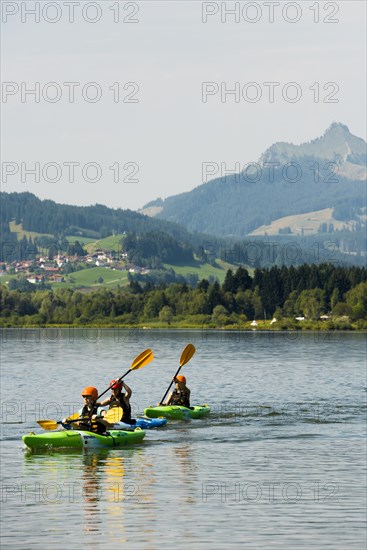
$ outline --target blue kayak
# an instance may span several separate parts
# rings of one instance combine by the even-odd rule
[[[122,430],[133,430],[138,427],[144,430],[147,429],[157,428],[163,426],[167,423],[167,418],[162,417],[156,418],[147,418],[141,417],[136,419],[135,423],[130,424],[121,421],[114,423],[113,428],[115,430],[119,429]]]

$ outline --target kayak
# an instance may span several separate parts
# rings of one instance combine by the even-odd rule
[[[111,430],[105,435],[98,434],[91,432],[79,430],[69,430],[52,432],[48,432],[40,434],[36,434],[32,432],[22,437],[25,444],[31,449],[64,448],[85,449],[90,448],[94,449],[99,448],[117,448],[142,442],[146,432],[137,427],[134,431]]]
[[[204,405],[191,407],[189,408],[175,405],[165,406],[150,407],[145,409],[144,412],[145,415],[150,418],[156,418],[162,416],[171,419],[179,420],[184,419],[193,419],[200,418],[210,413],[210,407],[204,403]]]
[[[149,429],[160,427],[167,423],[167,418],[163,417],[155,418],[147,418],[141,417],[136,419],[134,423],[128,423],[121,421],[111,424],[113,430],[122,430],[133,431],[136,427],[140,428],[144,430]],[[66,430],[78,430],[77,426],[75,428],[70,424],[62,424]]]
[[[157,428],[163,426],[167,423],[167,418],[163,417],[157,418],[145,418],[141,417],[137,418],[135,423],[131,424],[120,421],[121,422],[114,423],[113,428],[115,430],[133,430],[138,427],[144,430],[149,429]]]

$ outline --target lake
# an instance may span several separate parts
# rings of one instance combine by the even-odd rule
[[[188,549],[246,548],[251,549],[366,549],[366,335],[361,333],[307,333],[140,330],[69,329],[5,330],[1,331],[1,434],[2,548],[89,548]],[[100,393],[108,387],[110,379],[122,376],[139,353],[148,347],[154,351],[155,360],[141,369],[129,373],[125,380],[133,390],[131,401],[134,415],[142,414],[145,407],[156,404],[162,397],[178,367],[182,350],[190,342],[196,346],[196,354],[180,372],[186,376],[192,404],[210,403],[213,411],[206,419],[168,422],[165,428],[147,431],[144,442],[138,446],[119,450],[27,453],[20,437],[29,431],[42,432],[35,420],[48,418],[59,420],[82,406],[81,390],[87,385],[95,385]]]

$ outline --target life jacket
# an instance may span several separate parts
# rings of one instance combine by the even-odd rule
[[[92,419],[92,416],[98,414],[98,409],[100,406],[100,404],[95,402],[91,409],[86,405],[83,408],[80,416],[86,419],[79,423],[79,429],[86,430],[101,434],[106,431],[106,427],[101,423]]]
[[[117,407],[121,407],[123,412],[122,416],[120,420],[121,421],[125,421],[123,422],[130,423],[131,421],[131,408],[130,404],[127,404],[124,398],[124,394],[120,392],[120,393],[117,397],[113,395],[111,396],[109,404],[110,408]]]
[[[183,390],[180,390],[174,389],[170,400],[169,403],[171,405],[175,405],[184,406],[188,408],[190,407],[190,403],[189,398],[188,398]]]

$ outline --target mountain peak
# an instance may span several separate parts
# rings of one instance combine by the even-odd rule
[[[340,122],[333,122],[327,129],[324,133],[324,136],[328,134],[329,132],[341,130],[345,133],[351,135],[348,127]]]
[[[348,162],[352,164],[365,165],[366,161],[366,142],[362,139],[351,134],[347,126],[339,122],[333,122],[324,133],[322,136],[308,142],[296,146],[292,143],[278,142],[274,144],[264,152],[260,159],[261,164],[269,162],[277,162],[284,164],[309,157],[335,162],[342,165]]]

